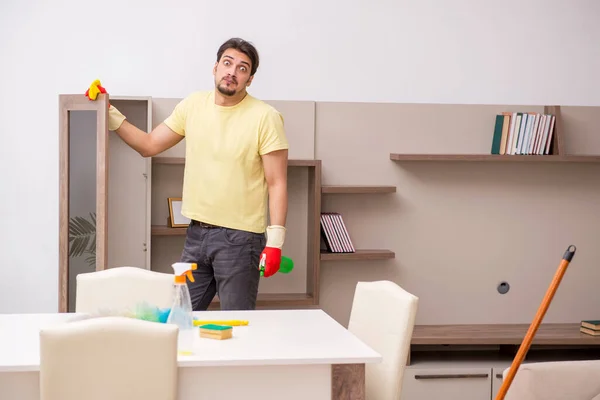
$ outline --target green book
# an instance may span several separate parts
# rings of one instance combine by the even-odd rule
[[[589,329],[596,330],[600,330],[600,320],[582,320],[581,322],[581,326]]]
[[[491,150],[491,154],[500,154],[500,147],[502,138],[502,134],[504,119],[504,115],[498,114],[500,115],[496,115],[495,125],[493,137]]]

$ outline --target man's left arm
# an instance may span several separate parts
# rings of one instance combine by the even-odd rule
[[[279,270],[281,261],[281,251],[285,241],[288,206],[287,176],[288,162],[288,144],[283,124],[283,116],[276,111],[268,114],[262,122],[260,154],[262,158],[264,173],[268,189],[269,211],[270,223],[267,227],[267,240],[265,248],[262,253],[260,262],[264,267],[264,276],[268,277],[273,275]]]
[[[270,226],[280,226],[285,227],[286,223],[288,207],[287,180],[288,158],[288,149],[277,150],[262,156],[264,171],[268,189],[269,200],[270,222]]]
[[[279,270],[281,262],[282,248],[285,241],[286,232],[287,202],[287,171],[288,149],[278,150],[262,155],[264,171],[268,189],[270,225],[268,225],[266,234],[267,238],[266,244],[260,257],[260,263],[263,268],[263,276],[268,277],[273,275]]]

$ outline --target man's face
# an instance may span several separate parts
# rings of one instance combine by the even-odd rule
[[[215,85],[218,91],[227,96],[232,96],[245,90],[249,86],[253,78],[250,74],[251,68],[251,60],[243,53],[233,49],[227,49],[223,54],[219,62],[216,63],[213,70],[213,74],[215,77]]]

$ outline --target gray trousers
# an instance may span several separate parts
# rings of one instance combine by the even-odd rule
[[[266,235],[209,225],[193,220],[187,228],[185,244],[180,261],[197,263],[197,269],[193,271],[194,282],[188,281],[188,286],[194,311],[202,311],[206,310],[217,292],[222,310],[255,310],[260,276],[258,268],[260,255],[266,243]]]

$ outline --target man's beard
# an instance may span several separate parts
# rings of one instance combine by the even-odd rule
[[[218,85],[217,86],[217,90],[224,95],[228,96],[232,96],[236,93],[235,89],[230,89],[225,86],[221,86],[220,84]]]
[[[235,90],[226,88],[219,85],[220,86],[217,86],[218,91],[224,95],[228,96],[232,96],[236,93]]]

